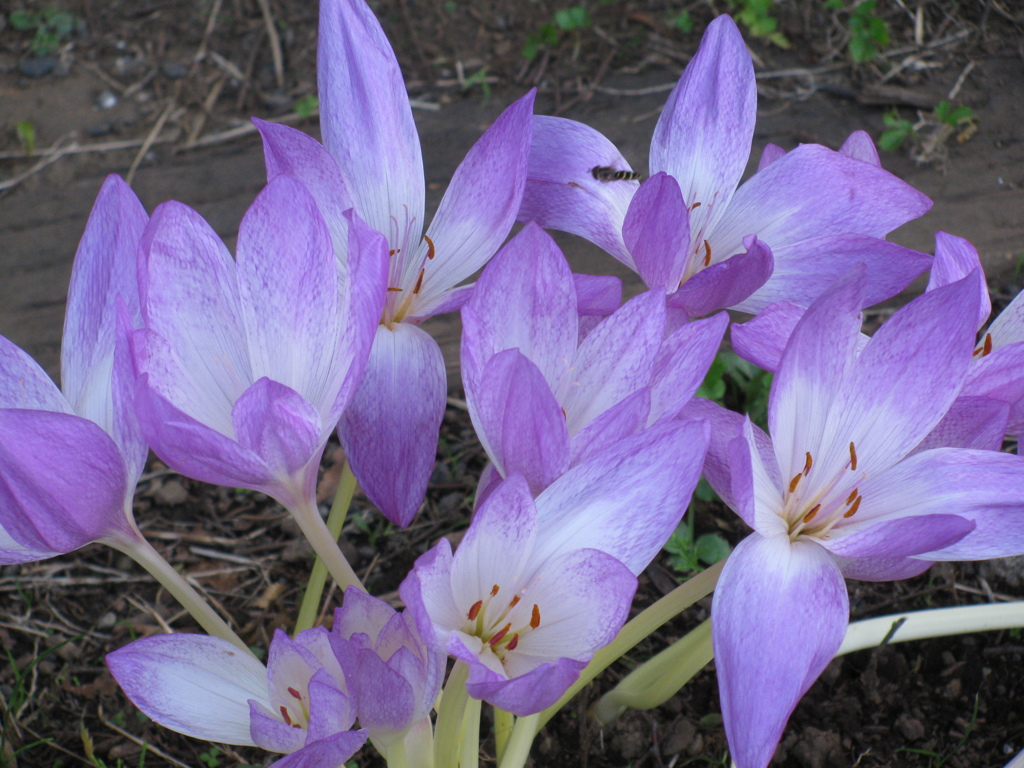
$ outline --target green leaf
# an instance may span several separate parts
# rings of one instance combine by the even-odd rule
[[[879,147],[885,151],[894,151],[901,146],[909,134],[910,130],[902,128],[894,128],[883,132],[879,140]]]
[[[20,11],[14,11],[9,15],[8,20],[12,28],[18,31],[26,31],[34,29],[40,25],[41,19],[37,14],[19,10]]]
[[[575,6],[571,8],[558,10],[555,14],[555,23],[559,29],[567,31],[573,31],[589,27],[591,23],[588,11],[582,6]]]
[[[684,34],[688,34],[694,29],[694,22],[689,12],[685,9],[678,12],[675,16],[670,19],[671,23],[681,32]]]
[[[725,559],[730,553],[731,549],[727,541],[718,534],[712,533],[704,534],[697,538],[694,544],[695,553],[700,561],[709,566]]]
[[[296,113],[303,119],[309,118],[319,106],[318,97],[314,94],[308,94],[296,101],[293,108]]]
[[[36,132],[34,124],[30,121],[26,120],[17,123],[16,128],[16,133],[19,143],[28,156],[34,154],[36,143]]]

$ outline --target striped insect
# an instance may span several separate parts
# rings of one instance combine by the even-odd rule
[[[643,175],[637,172],[623,170],[618,170],[614,168],[605,166],[596,166],[591,169],[591,173],[594,179],[602,182],[621,181],[640,181]]]

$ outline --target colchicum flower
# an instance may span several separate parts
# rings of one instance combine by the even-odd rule
[[[488,264],[462,314],[464,327],[461,358],[466,397],[474,427],[496,471],[486,470],[476,497],[479,505],[493,484],[514,472],[522,473],[535,496],[568,469],[613,442],[667,418],[674,418],[700,385],[716,353],[729,318],[725,314],[686,324],[665,340],[665,294],[657,288],[631,300],[594,326],[583,340],[579,341],[578,291],[568,264],[552,239],[535,224],[528,224]]]
[[[301,632],[293,639],[277,629],[270,647],[267,667],[222,639],[201,635],[173,634],[140,639],[106,656],[107,666],[128,697],[143,713],[162,726],[191,737],[228,744],[255,746],[287,756],[273,763],[274,768],[339,768],[360,749],[367,739],[366,730],[350,730],[355,718],[339,662],[332,652],[327,630],[319,627]]]
[[[140,291],[145,327],[133,334],[137,408],[143,432],[160,459],[182,474],[215,484],[264,491],[287,507],[337,580],[346,585],[354,580],[315,507],[315,486],[321,453],[364,370],[383,295],[387,254],[383,239],[352,216],[349,223],[348,260],[343,266],[336,261],[328,232],[311,196],[297,180],[283,175],[274,178],[257,198],[241,222],[235,261],[208,224],[190,208],[174,202],[158,206],[144,235],[140,253]]]
[[[333,232],[343,228],[340,212],[351,206],[372,228],[386,236],[391,254],[386,299],[365,375],[339,426],[339,434],[355,475],[364,491],[389,519],[403,527],[409,524],[420,507],[435,460],[437,436],[446,402],[446,374],[439,346],[418,324],[433,315],[458,309],[469,296],[469,288],[455,286],[481,268],[500,246],[514,223],[524,189],[531,133],[533,92],[511,105],[482,136],[457,169],[430,225],[424,233],[424,176],[419,140],[398,62],[376,18],[363,0],[323,0],[320,14],[318,68],[321,127],[326,148],[293,128],[256,121],[264,139],[269,178],[283,172],[298,177],[309,187]],[[335,246],[343,260],[344,238],[335,235]]]
[[[858,260],[868,262],[865,302],[872,304],[896,294],[928,266],[929,256],[881,240],[891,230],[929,210],[930,200],[878,166],[860,134],[850,140],[842,153],[817,145],[802,145],[787,154],[776,147],[767,152],[758,173],[740,185],[749,154],[756,115],[756,85],[751,59],[734,21],[722,15],[709,25],[699,48],[672,92],[654,131],[650,151],[651,178],[638,186],[624,158],[604,136],[583,124],[561,118],[536,116],[527,185],[519,218],[585,237],[637,272],[648,286],[665,288],[670,306],[693,318],[727,306],[754,314],[775,301],[788,300],[805,306]]]
[[[862,346],[860,328],[865,280],[863,264],[812,304],[790,336],[772,387],[769,406],[770,437],[746,420],[706,401],[694,401],[682,414],[709,418],[714,428],[704,474],[726,502],[754,530],[729,557],[715,592],[712,614],[713,639],[724,722],[733,758],[739,768],[763,768],[769,763],[791,710],[840,647],[848,625],[849,609],[844,577],[875,581],[900,579],[921,573],[937,560],[985,559],[1024,552],[1024,458],[992,451],[949,448],[913,451],[948,411],[960,391],[971,362],[982,279],[979,272],[920,297],[898,311]]]
[[[62,347],[62,393],[33,359],[5,338],[0,337],[0,526],[0,563],[23,563],[70,552],[96,540],[137,555],[150,550],[135,525],[131,502],[148,450],[139,433],[132,407],[133,377],[121,325],[139,322],[139,304],[135,276],[135,252],[148,218],[131,189],[117,175],[107,177],[91,213],[74,261]]]
[[[468,694],[520,716],[537,712],[557,701],[595,652],[610,641],[625,621],[636,584],[636,577],[661,549],[682,517],[694,488],[707,441],[707,425],[699,421],[667,422],[619,441],[569,470],[534,499],[525,478],[515,473],[501,483],[480,507],[455,555],[446,539],[418,559],[399,591],[428,642],[469,665]]]

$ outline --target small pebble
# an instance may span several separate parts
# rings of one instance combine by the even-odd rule
[[[168,480],[156,491],[154,495],[156,499],[160,504],[168,506],[174,506],[182,504],[186,502],[188,498],[188,492],[182,484],[176,480]]]
[[[107,110],[116,106],[118,102],[118,97],[111,90],[103,90],[98,96],[96,102],[98,108],[102,110]]]
[[[186,76],[188,70],[187,66],[178,63],[165,61],[160,64],[160,72],[166,77],[173,80],[180,79]]]
[[[28,78],[40,78],[50,74],[53,70],[57,62],[56,57],[47,57],[31,58],[20,61],[18,65],[18,70],[21,75]]]
[[[97,629],[104,630],[112,628],[117,622],[117,615],[111,611],[106,613],[97,621],[96,626]]]

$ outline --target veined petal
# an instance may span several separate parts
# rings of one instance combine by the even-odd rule
[[[973,560],[1024,554],[1024,457],[995,452],[953,448],[940,448],[919,453],[900,462],[876,479],[865,482],[861,488],[863,502],[855,520],[864,515],[863,522],[913,516],[952,514],[964,518],[975,525],[975,529],[955,543],[938,551],[918,553],[925,560]]]
[[[801,306],[783,301],[769,305],[752,319],[744,323],[734,323],[730,329],[730,338],[734,351],[742,358],[767,371],[776,372],[779,367],[785,348],[794,329],[806,310]]]
[[[835,528],[832,536],[820,541],[821,545],[837,556],[845,558],[868,558],[894,560],[913,556],[952,545],[974,530],[975,525],[972,521],[954,514],[926,514],[903,517],[896,517],[871,523]]]
[[[786,150],[780,146],[773,143],[767,143],[762,151],[757,170],[759,172],[786,154]]]
[[[140,247],[140,294],[146,329],[166,340],[182,368],[187,371],[198,399],[211,401],[209,418],[216,412],[223,414],[252,381],[247,340],[242,326],[235,263],[218,236],[198,214],[180,203],[170,202],[157,207],[145,232]]]
[[[983,396],[979,397],[965,396],[962,391],[938,424],[915,448],[913,452],[917,453],[934,448],[948,447],[1000,451],[1006,431],[1011,408],[1006,402]]]
[[[607,410],[592,421],[572,438],[571,443],[570,465],[573,466],[587,459],[618,441],[639,431],[646,426],[651,409],[652,394],[649,387],[638,390]]]
[[[418,558],[399,588],[399,595],[413,616],[421,636],[429,649],[447,654],[446,647],[453,627],[461,626],[465,615],[455,600],[452,577],[453,555],[449,541],[443,537],[436,545]]]
[[[474,145],[456,170],[427,232],[434,245],[421,244],[416,258],[405,261],[401,287],[410,288],[417,282],[422,258],[431,250],[435,258],[427,260],[421,291],[416,303],[429,302],[481,268],[500,247],[516,219],[525,186],[532,127],[532,113],[535,91],[530,92],[508,107]]]
[[[593,169],[601,168],[630,172],[631,168],[613,144],[596,130],[576,121],[550,116],[535,116],[526,184],[518,217],[519,221],[535,221],[542,227],[576,234],[589,240],[629,267],[635,266],[622,238],[622,226],[631,199],[638,187],[637,181],[602,181],[594,177]]]
[[[331,429],[330,425],[325,429],[315,409],[303,398],[291,388],[263,376],[236,401],[232,416],[239,445],[259,456],[273,474],[282,479],[293,477],[304,470],[318,465],[320,456]]]
[[[286,174],[299,180],[313,197],[330,232],[335,252],[340,262],[346,261],[347,227],[343,213],[354,206],[335,158],[316,140],[300,131],[285,125],[264,121],[253,116],[252,120],[262,137],[268,181],[279,175]]]
[[[363,2],[347,0],[324,0],[320,7],[317,61],[318,89],[324,145],[337,162],[357,212],[374,229],[388,236],[392,248],[405,248],[406,237],[413,248],[418,244],[423,227],[425,188],[420,144],[404,82],[392,48],[371,9]]]
[[[203,635],[173,634],[143,638],[107,655],[106,664],[130,700],[149,717],[169,729],[197,738],[231,744],[256,746],[250,735],[249,699],[270,706],[266,670],[261,663],[223,639]]]
[[[598,325],[580,344],[571,367],[565,373],[555,391],[566,413],[566,421],[570,436],[576,434],[598,416],[629,395],[649,384],[660,349],[665,327],[665,303],[663,290],[654,289],[632,299]]]
[[[411,522],[421,504],[434,463],[438,432],[445,408],[446,395],[444,362],[436,342],[422,330],[406,323],[398,323],[391,327],[379,325],[363,378],[339,424],[339,436],[362,489],[387,518],[404,528]]]
[[[463,336],[463,355],[469,353],[482,364],[501,351],[516,348],[537,366],[552,389],[557,386],[576,349],[577,337],[577,300],[573,277],[568,264],[551,237],[534,223],[526,225],[495,257],[481,275],[469,305],[477,316]]]
[[[905,222],[923,215],[932,205],[928,198],[886,171],[818,145],[808,144],[797,147],[752,177],[740,187],[710,239],[714,253],[726,256],[739,251],[743,237],[754,233],[777,253],[804,239],[853,233],[880,238]]]
[[[1022,292],[995,318],[989,329],[994,349],[1013,343],[1024,341],[1024,292]]]
[[[575,285],[577,301],[577,311],[580,316],[598,316],[603,317],[612,313],[622,305],[622,283],[620,278],[610,275],[591,275],[574,273],[572,277]]]
[[[735,511],[762,536],[770,537],[787,533],[789,527],[780,513],[784,502],[783,487],[779,479],[779,470],[773,454],[765,450],[770,439],[745,416],[741,434],[729,443],[728,454],[732,464],[731,481],[731,494]]]
[[[708,318],[688,323],[677,330],[663,342],[651,376],[652,399],[649,423],[666,418],[674,418],[686,403],[696,393],[714,360],[729,322],[728,314],[723,312]]]
[[[359,649],[353,642],[332,636],[332,644],[346,674],[346,681],[353,698],[355,710],[358,714],[360,725],[377,739],[382,738],[386,739],[402,733],[411,725],[417,712],[417,702],[410,681],[389,666],[377,653],[370,649]]]
[[[960,396],[977,396],[996,399],[1006,403],[1010,406],[1006,431],[1012,434],[1019,434],[1021,419],[1021,411],[1024,406],[1024,343],[1016,342],[993,349],[991,353],[983,356],[972,364]]]
[[[921,296],[896,312],[874,335],[864,348],[838,394],[823,443],[831,441],[831,452],[840,464],[847,461],[838,455],[849,455],[851,442],[860,456],[858,471],[868,476],[891,465],[909,453],[936,425],[954,401],[967,372],[973,350],[978,300],[977,280],[981,280],[980,273],[976,272],[969,277]]]
[[[0,526],[0,565],[11,565],[37,561],[49,558],[59,553],[46,549],[27,547],[16,540]]]
[[[507,478],[513,472],[521,473],[529,483],[532,494],[537,495],[568,468],[570,459],[569,436],[563,411],[537,367],[516,349],[508,349],[491,358],[484,370],[479,389],[473,392],[471,413],[475,427],[491,459]]]
[[[976,269],[983,270],[978,252],[970,242],[965,239],[940,231],[935,234],[936,243],[935,254],[926,290],[930,291],[964,278]],[[991,301],[986,283],[982,280],[979,287],[981,300],[979,307],[978,330],[983,326],[991,312]],[[1020,339],[1024,341],[1024,333]]]
[[[271,764],[268,768],[334,768],[345,764],[366,742],[369,734],[364,729],[354,731],[342,731],[330,737],[311,742],[300,749]]]
[[[814,238],[773,246],[774,270],[766,282],[745,299],[732,308],[749,313],[759,313],[772,303],[784,301],[806,306],[813,302],[825,289],[849,272],[851,265],[861,262],[867,267],[863,302],[866,307],[893,297],[904,289],[932,263],[932,256],[877,238],[863,235],[845,234]]]
[[[809,451],[816,463],[822,464],[823,436],[831,408],[855,356],[861,324],[860,309],[863,305],[864,268],[859,264],[841,281],[821,295],[804,314],[789,339],[771,389],[768,413],[769,427],[782,475],[787,478],[802,470]],[[815,475],[824,482],[834,476],[826,471]]]
[[[540,530],[534,558],[542,561],[559,553],[581,548],[592,548],[606,552],[625,564],[635,574],[643,570],[667,540],[683,515],[699,476],[709,437],[707,424],[699,421],[673,422],[656,425],[620,441],[569,470],[544,491],[536,500]]]
[[[460,311],[469,301],[475,289],[475,283],[461,285],[437,295],[429,301],[418,301],[414,313],[407,317],[407,321],[416,324],[436,315]]]
[[[62,388],[68,401],[79,415],[95,421],[110,432],[110,359],[113,355],[116,326],[116,302],[119,295],[134,322],[140,323],[136,252],[148,218],[140,202],[128,185],[116,175],[110,175],[105,180],[92,210],[75,257],[69,291],[61,355]]]
[[[705,209],[696,220],[704,222],[702,228],[691,222],[691,229],[713,230],[728,207],[745,168],[749,156],[756,115],[756,86],[752,60],[735,22],[728,15],[722,15],[709,24],[696,53],[669,97],[653,134],[650,152],[651,173],[666,171],[678,181],[686,204],[702,203]],[[743,234],[757,232],[752,228]]]
[[[712,264],[698,272],[683,283],[676,292],[669,296],[670,306],[683,309],[691,317],[698,317],[721,309],[744,306],[744,302],[770,279],[775,267],[773,252],[765,243],[753,235],[743,240],[744,251]]]
[[[931,561],[913,558],[893,559],[866,558],[846,559],[837,556],[836,561],[845,578],[875,582],[902,580],[919,575],[935,564]]]
[[[677,180],[661,171],[643,182],[630,203],[623,225],[622,235],[639,275],[648,288],[663,287],[669,294],[679,286],[688,263],[690,239],[689,216]]]
[[[769,764],[787,721],[800,698],[827,665],[842,643],[848,624],[849,608],[845,582],[830,553],[811,541],[792,544],[786,536],[763,537],[755,533],[740,542],[727,561],[715,591],[712,609],[712,631],[723,718],[732,758],[740,768],[764,768]]]
[[[543,662],[523,675],[509,679],[489,669],[481,663],[472,663],[466,688],[471,697],[486,701],[494,706],[519,716],[523,716],[536,713],[555,703],[578,678],[587,662],[561,658],[551,662]]]
[[[290,176],[278,175],[269,182],[243,217],[239,231],[237,251],[237,271],[242,321],[247,335],[252,379],[267,377],[294,390],[326,418],[337,394],[324,386],[338,386],[337,376],[332,375],[341,327],[337,267],[330,236],[314,200],[304,186]]]
[[[0,408],[15,408],[36,409],[71,414],[73,410],[59,389],[33,358],[6,338],[0,336]]]
[[[871,136],[866,131],[858,130],[851,133],[838,150],[842,154],[861,161],[866,162],[877,167],[881,167],[880,157]]]
[[[95,423],[73,415],[34,410],[0,409],[0,525],[21,547],[50,556],[69,552],[111,534],[133,535],[127,516],[126,483],[124,462],[111,438]]]

